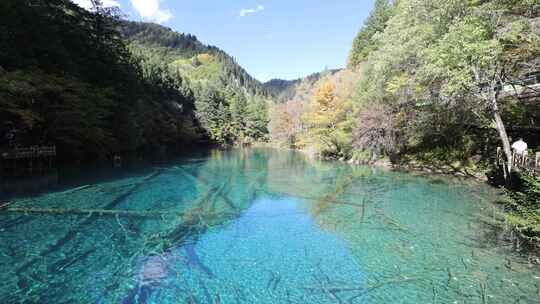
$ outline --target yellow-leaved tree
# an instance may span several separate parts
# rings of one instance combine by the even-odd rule
[[[316,91],[306,112],[302,117],[303,121],[307,128],[307,132],[301,140],[302,145],[308,147],[313,147],[317,153],[324,157],[335,157],[340,158],[346,156],[350,149],[350,137],[352,124],[349,116],[352,111],[352,105],[348,94],[344,94],[336,91],[336,79],[332,78],[323,82]],[[347,88],[339,88],[344,90]]]

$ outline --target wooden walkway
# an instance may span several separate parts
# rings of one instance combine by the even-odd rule
[[[56,156],[56,146],[31,146],[33,147],[20,148],[16,148],[11,151],[6,152],[2,153],[2,158],[7,160],[18,159],[25,159],[45,157],[51,157]]]
[[[54,157],[55,159],[57,153],[56,146],[32,146],[30,147],[18,147],[12,150],[4,151],[0,152],[0,171],[2,175],[6,174],[10,175],[12,174],[17,175],[21,173],[31,173],[40,172],[52,168]]]
[[[532,154],[527,154],[523,156],[513,152],[512,157],[512,167],[519,171],[526,173],[540,176],[540,152],[530,153]],[[502,147],[497,147],[497,164],[504,164],[504,155]]]

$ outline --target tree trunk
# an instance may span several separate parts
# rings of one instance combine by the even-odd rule
[[[492,102],[493,115],[495,120],[497,130],[499,134],[501,140],[503,144],[503,148],[507,161],[506,166],[504,166],[504,174],[506,182],[510,183],[511,179],[512,165],[512,154],[510,142],[507,134],[505,126],[499,111],[498,104],[497,99],[498,101],[498,93],[494,91],[494,96]]]

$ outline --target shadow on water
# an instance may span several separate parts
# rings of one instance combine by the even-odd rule
[[[191,151],[180,157],[163,160],[157,160],[131,159],[123,163],[121,167],[116,167],[110,162],[101,162],[91,165],[87,165],[76,167],[70,166],[66,166],[51,170],[47,174],[34,176],[20,177],[0,176],[0,201],[5,201],[22,196],[27,197],[32,197],[49,192],[57,192],[76,189],[93,185],[125,178],[147,174],[157,167],[164,167],[192,163],[205,163],[209,155],[209,151]]]
[[[43,241],[33,240],[24,241],[27,250],[36,252],[36,248],[43,247],[37,254],[32,254],[9,267],[17,291],[2,303],[16,303],[30,301],[60,298],[64,295],[53,293],[50,289],[51,285],[58,287],[72,280],[66,270],[73,271],[75,266],[82,266],[95,260],[95,256],[99,255],[105,259],[111,259],[96,240],[97,229],[103,229],[110,233],[108,239],[121,255],[116,262],[124,266],[112,271],[111,279],[100,299],[117,296],[118,290],[123,283],[130,280],[128,274],[120,275],[128,269],[134,268],[134,261],[146,256],[166,256],[176,248],[185,248],[188,264],[210,275],[211,271],[200,260],[193,246],[183,243],[195,240],[197,236],[205,233],[211,227],[218,226],[237,218],[255,196],[262,178],[261,174],[247,175],[243,173],[246,166],[246,159],[234,156],[227,156],[228,152],[216,152],[212,157],[205,159],[174,161],[154,168],[150,174],[141,177],[129,175],[128,179],[135,179],[128,188],[117,187],[121,193],[114,193],[110,200],[102,205],[101,210],[121,209],[135,202],[142,205],[143,210],[148,210],[156,202],[150,197],[146,196],[144,192],[153,192],[158,199],[161,195],[175,195],[184,201],[176,208],[183,216],[154,222],[145,218],[127,216],[123,213],[106,221],[106,226],[100,227],[105,219],[99,212],[86,214],[60,215],[56,214],[37,216],[4,214],[0,228],[2,232],[9,232],[20,241],[17,229],[24,225],[33,230],[37,226],[46,226],[50,219],[60,222],[68,218],[71,224],[64,226],[64,232],[58,231]],[[73,196],[103,188],[121,179],[116,178],[100,179],[100,182],[81,189],[62,199],[75,200]],[[134,296],[143,299],[152,293],[153,284],[138,284],[135,290],[127,291],[127,302]],[[245,186],[232,192],[223,189],[231,186],[232,178],[235,182],[244,181]],[[56,200],[47,202],[47,194],[35,198],[35,204],[48,203],[56,204],[63,203]],[[4,254],[11,255],[13,246],[1,249]],[[67,280],[57,283],[48,281],[52,272],[58,281]],[[179,183],[179,186],[167,188],[167,182]],[[43,272],[42,263],[47,260],[47,270]],[[85,201],[83,199],[77,207],[84,208]],[[92,201],[102,199],[89,197]],[[254,169],[263,169],[257,164]],[[2,292],[2,299],[8,295]],[[218,180],[215,175],[223,175]],[[18,256],[13,254],[14,260]]]

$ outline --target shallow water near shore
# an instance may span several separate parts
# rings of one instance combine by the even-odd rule
[[[11,198],[8,210],[0,211],[0,303],[358,303],[540,303],[540,267],[529,265],[526,259],[500,245],[496,224],[499,212],[493,202],[497,197],[493,190],[482,184],[453,178],[416,176],[411,174],[337,163],[310,161],[298,152],[260,148],[243,150],[215,151],[204,157],[187,158],[141,169],[128,174],[116,174],[84,184],[75,184],[36,195]]]

